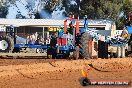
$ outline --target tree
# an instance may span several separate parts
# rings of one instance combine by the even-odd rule
[[[116,19],[116,24],[118,29],[122,29],[124,26],[130,26],[132,19],[130,21],[129,18],[128,14],[131,12],[132,12],[132,1],[128,0],[123,0],[122,5],[121,9],[120,7],[120,12],[122,13],[119,13],[123,15],[118,19]]]
[[[130,26],[132,19],[131,20],[129,15],[132,13],[132,1],[130,0],[124,0],[122,9],[124,12],[124,16],[125,20],[124,18],[124,24]]]
[[[98,18],[96,19],[105,18],[105,19],[108,18],[114,20],[116,20],[116,18],[119,12],[121,7],[122,7],[122,1],[124,0],[106,0],[108,1],[104,0],[93,0],[95,1],[87,0],[83,0],[81,3],[81,11],[80,12],[81,16],[85,16],[83,15],[87,14],[89,18],[95,19]]]
[[[0,18],[5,18],[7,13],[8,13],[8,9],[7,2],[8,1],[2,0],[0,2]]]

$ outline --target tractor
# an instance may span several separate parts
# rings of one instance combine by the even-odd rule
[[[59,59],[59,57],[63,58],[72,57],[75,59],[79,58],[80,57],[87,58],[91,58],[92,56],[91,57],[92,52],[91,47],[93,46],[90,46],[92,42],[92,38],[89,34],[85,32],[85,28],[81,29],[81,30],[80,32],[79,25],[79,21],[77,19],[69,18],[65,20],[64,21],[64,27],[60,27],[58,32],[57,43],[54,47],[56,47],[57,56]],[[50,50],[49,53],[51,52]]]
[[[16,38],[15,34],[15,30],[13,26],[6,26],[8,27],[3,27],[3,29],[5,30],[1,31],[0,42],[0,52],[6,53],[9,52],[13,52],[14,48],[14,44],[16,43],[15,39],[16,40],[15,36]]]
[[[62,58],[72,57],[77,59],[78,58],[84,58],[88,59],[94,57],[92,56],[93,48],[93,44],[92,46],[93,40],[94,40],[98,42],[94,47],[97,46],[98,52],[98,57],[104,58],[108,58],[108,48],[111,47],[107,45],[113,44],[111,46],[115,44],[118,45],[119,45],[118,42],[119,43],[118,39],[108,38],[111,36],[103,36],[100,34],[89,28],[88,29],[88,24],[85,20],[84,23],[84,24],[82,28],[80,28],[79,21],[77,19],[69,18],[65,20],[64,21],[64,27],[61,27],[59,31],[58,32],[57,44],[55,45],[58,58],[59,57],[64,57]],[[102,30],[102,33],[107,33],[108,31],[106,30]],[[103,41],[99,39],[102,37],[106,38]],[[121,46],[123,42],[121,42],[121,45],[120,43]]]
[[[4,53],[8,53],[6,54],[11,53],[16,53],[21,52],[19,51],[23,49],[21,48],[27,49],[28,48],[35,49],[38,54],[38,50],[41,51],[45,51],[43,50],[48,48],[47,47],[46,45],[34,43],[35,44],[27,43],[27,39],[23,38],[18,36],[16,32],[18,32],[16,31],[20,29],[17,27],[15,27],[11,25],[9,26],[3,27],[3,31],[0,32],[0,36],[1,34],[0,39],[0,52]]]
[[[27,48],[36,49],[36,52],[47,50],[47,54],[51,54],[52,49],[51,51],[50,49],[54,47],[56,48],[56,52],[55,50],[56,54],[57,52],[56,57],[60,58],[59,57],[63,58],[71,56],[77,59],[80,55],[80,57],[91,58],[91,48],[89,48],[89,45],[91,45],[91,42],[88,41],[92,41],[92,40],[91,36],[87,33],[85,32],[86,28],[80,29],[79,20],[71,18],[67,18],[69,19],[64,20],[64,24],[62,26],[64,27],[60,27],[58,33],[57,39],[57,44],[54,46],[50,46],[50,44],[45,45],[41,44],[28,44],[26,38],[23,38],[17,35],[17,33],[20,27],[25,26],[23,25],[27,25],[30,23],[24,24],[26,23],[21,23],[21,25],[16,23],[15,23],[12,25],[6,25],[12,23],[8,23],[9,21],[6,23],[0,23],[3,25],[5,24],[6,26],[5,25],[2,32],[0,29],[0,52],[5,53],[9,53],[20,52],[20,51],[23,47],[25,51]],[[55,26],[53,22],[52,24],[48,24]],[[14,20],[17,21],[22,21],[20,20]],[[16,26],[13,25],[18,25],[18,27]],[[27,23],[27,20],[23,20],[26,21]],[[52,43],[52,41],[49,42]],[[59,23],[57,26],[58,27]],[[21,40],[23,41],[18,41]],[[36,19],[35,21],[37,21]],[[41,53],[43,53],[42,51]],[[43,20],[42,21],[43,23]]]

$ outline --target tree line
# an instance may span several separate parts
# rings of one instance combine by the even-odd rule
[[[118,28],[120,29],[124,26],[126,25],[130,25],[131,23],[132,18],[131,17],[130,15],[132,14],[132,0],[83,0],[80,2],[80,6],[81,10],[79,11],[80,13],[79,12],[80,17],[83,17],[84,15],[88,15],[88,18],[91,19],[108,19],[112,20],[116,22]]]
[[[57,5],[61,3],[62,3],[63,7],[65,7],[66,13],[67,16],[69,14],[67,13],[73,12],[77,17],[78,15],[81,19],[85,16],[83,15],[87,15],[89,19],[108,19],[112,20],[116,22],[117,26],[119,29],[123,27],[125,25],[130,25],[131,23],[131,18],[130,20],[131,16],[130,16],[132,13],[132,0],[76,0],[77,4],[77,6],[73,6],[69,7],[68,2],[70,2],[70,0],[49,0],[49,4],[48,2],[47,5],[43,5],[46,7],[44,8],[48,10],[49,11],[53,11],[51,10],[57,6],[54,5]],[[0,0],[0,18],[4,18],[8,12],[8,6],[6,6],[8,2],[13,3],[15,3],[16,0]],[[3,1],[8,1],[6,2]]]

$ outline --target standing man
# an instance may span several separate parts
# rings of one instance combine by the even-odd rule
[[[51,40],[50,44],[51,48],[52,58],[56,59],[57,55],[57,46],[56,48],[57,40],[57,33],[56,33],[51,36]]]
[[[87,28],[88,30],[88,19],[87,15],[85,15],[84,20],[84,28]]]

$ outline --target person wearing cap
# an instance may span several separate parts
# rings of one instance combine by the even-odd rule
[[[32,44],[32,37],[33,36],[29,35],[28,40],[28,44]]]
[[[70,21],[68,24],[70,24],[68,26],[67,33],[73,34],[73,21],[74,17],[72,12],[71,11],[69,15]]]
[[[67,31],[69,32],[67,33],[73,34],[73,30],[74,26],[73,27],[72,20],[69,24],[69,27]]]
[[[36,45],[39,45],[40,43],[40,39],[39,36],[35,42]]]

